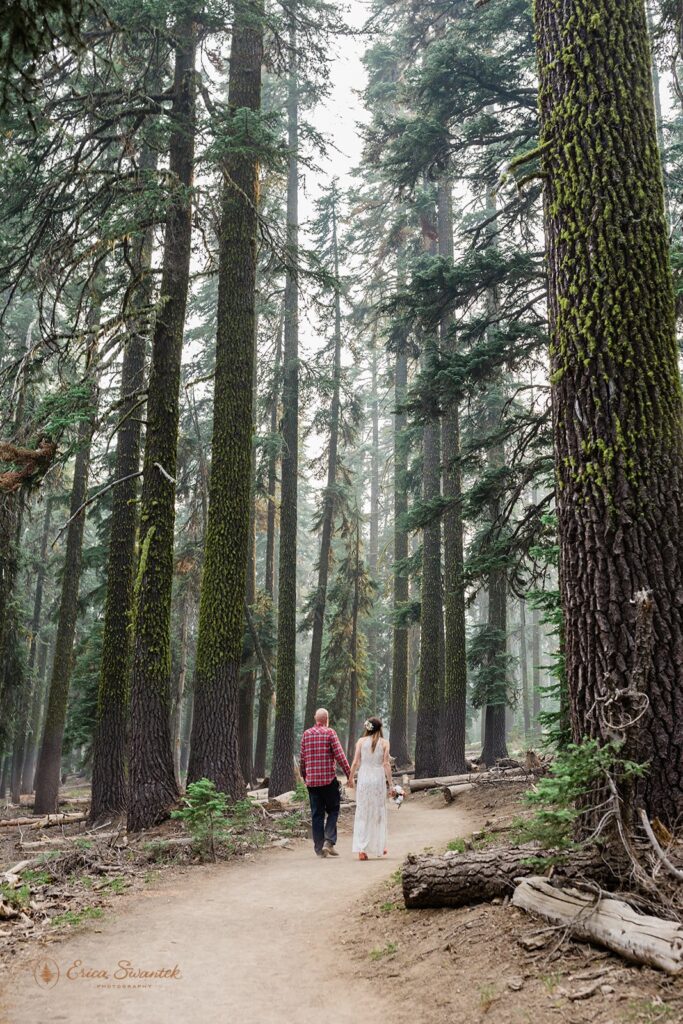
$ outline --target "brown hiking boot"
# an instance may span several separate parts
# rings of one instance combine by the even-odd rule
[[[336,851],[335,846],[329,841],[325,841],[323,848],[323,854],[329,856],[338,857],[339,855],[338,851]]]

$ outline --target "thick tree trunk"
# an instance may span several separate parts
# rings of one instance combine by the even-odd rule
[[[458,402],[453,400],[444,411],[442,424],[443,496],[451,502],[443,516],[444,570],[445,655],[444,660],[444,703],[441,727],[441,770],[445,775],[465,770],[467,668],[466,659],[466,633],[464,572],[464,532],[461,503],[462,493],[460,458],[460,428]],[[453,262],[452,198],[450,181],[446,180],[439,185],[438,207],[439,254]],[[445,318],[441,325],[441,342],[444,353],[453,354],[457,349],[451,318]]]
[[[78,449],[75,457],[69,514],[72,518],[67,529],[65,557],[54,658],[35,782],[35,814],[55,813],[58,807],[62,745],[73,660],[73,649],[78,613],[78,598],[81,574],[83,537],[86,517],[85,511],[75,514],[87,498],[93,424],[85,421],[80,424],[78,432]]]
[[[337,502],[336,489],[340,414],[341,350],[342,341],[341,318],[341,301],[339,290],[335,289],[333,376],[333,386],[330,411],[330,433],[328,453],[328,466],[326,490],[323,499],[324,503],[317,585],[313,613],[313,622],[305,718],[305,727],[312,725],[317,706],[329,569],[331,558],[331,547],[335,529],[335,515]],[[332,249],[335,278],[339,279],[339,268],[336,207],[333,196],[332,215]]]
[[[130,761],[128,803],[128,827],[132,832],[147,828],[165,818],[178,797],[170,732],[170,633],[175,511],[175,484],[179,411],[180,371],[191,254],[192,213],[195,125],[195,60],[198,29],[190,16],[178,19],[175,57],[173,114],[174,130],[169,143],[169,170],[177,191],[168,210],[159,301],[152,346],[147,408],[147,422],[140,520],[140,555],[134,594],[134,633],[131,688]]]
[[[651,62],[643,0],[595,0],[588,7],[538,0],[535,9],[540,86],[542,162],[545,184],[545,220],[549,275],[549,306],[560,555],[560,585],[564,612],[566,667],[574,741],[589,736],[606,741],[614,735],[613,715],[601,712],[610,695],[634,687],[636,592],[652,591],[655,644],[640,683],[649,709],[628,738],[627,756],[650,763],[648,771],[636,781],[634,803],[672,827],[683,813],[683,546],[683,455],[682,406],[668,242],[652,95]]]
[[[137,480],[132,476],[140,471],[141,421],[134,413],[144,384],[147,341],[143,325],[139,319],[141,310],[146,310],[152,299],[152,282],[150,270],[154,237],[150,227],[137,242],[133,260],[133,284],[130,332],[124,350],[121,371],[121,403],[114,479],[123,481],[114,488],[111,518],[101,665],[93,753],[91,817],[93,821],[103,816],[123,812],[126,802],[126,756],[131,658],[131,624],[137,529]],[[156,168],[156,155],[147,149],[141,153],[140,168],[144,173]]]
[[[409,855],[402,869],[403,896],[407,908],[416,909],[443,907],[457,907],[511,895],[517,878],[530,876],[538,872],[538,861],[551,856],[532,846],[509,849],[497,849],[460,853]],[[568,879],[580,879],[587,876],[606,887],[617,881],[610,868],[596,853],[574,851],[568,865],[556,869],[557,873]]]
[[[238,732],[239,689],[242,655],[251,504],[257,216],[259,166],[255,149],[227,156],[224,177],[220,247],[214,418],[209,513],[199,615],[193,725],[188,782],[207,777],[235,800],[245,795],[245,784],[240,766]],[[243,120],[245,110],[260,112],[263,47],[262,9],[258,8],[236,8],[230,61],[229,106]]]
[[[283,371],[283,413],[281,426],[283,445],[281,476],[280,543],[279,549],[276,702],[272,768],[270,778],[269,795],[274,797],[295,787],[294,770],[294,731],[296,692],[296,624],[297,606],[296,595],[297,557],[299,359],[298,352],[298,306],[299,288],[296,262],[298,258],[298,58],[295,22],[295,7],[293,3],[290,18],[290,56],[287,106],[289,157],[287,200],[287,240],[290,264],[286,272]]]
[[[408,535],[404,521],[408,508],[407,484],[408,456],[405,433],[406,415],[401,408],[407,392],[408,361],[404,346],[398,346],[395,359],[394,463],[394,595],[393,606],[394,616],[400,615],[409,603],[409,579],[404,565],[409,555]],[[393,629],[393,645],[390,738],[391,750],[398,766],[407,766],[411,761],[408,746],[408,718],[409,628],[406,622],[395,622]]]

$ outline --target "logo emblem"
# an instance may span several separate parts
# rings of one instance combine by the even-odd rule
[[[42,988],[49,989],[55,986],[60,976],[59,966],[55,960],[49,957],[45,957],[38,961],[34,969],[34,977],[37,984]]]

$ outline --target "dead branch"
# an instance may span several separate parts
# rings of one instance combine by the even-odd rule
[[[24,485],[34,483],[43,476],[51,464],[57,452],[57,444],[43,437],[35,450],[18,446],[10,442],[0,441],[0,461],[23,467],[19,469],[8,470],[0,474],[0,490],[7,493],[16,492]]]

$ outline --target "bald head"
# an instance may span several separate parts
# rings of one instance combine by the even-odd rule
[[[314,720],[317,725],[327,725],[329,719],[329,715],[327,710],[323,708],[319,708],[315,713]]]

